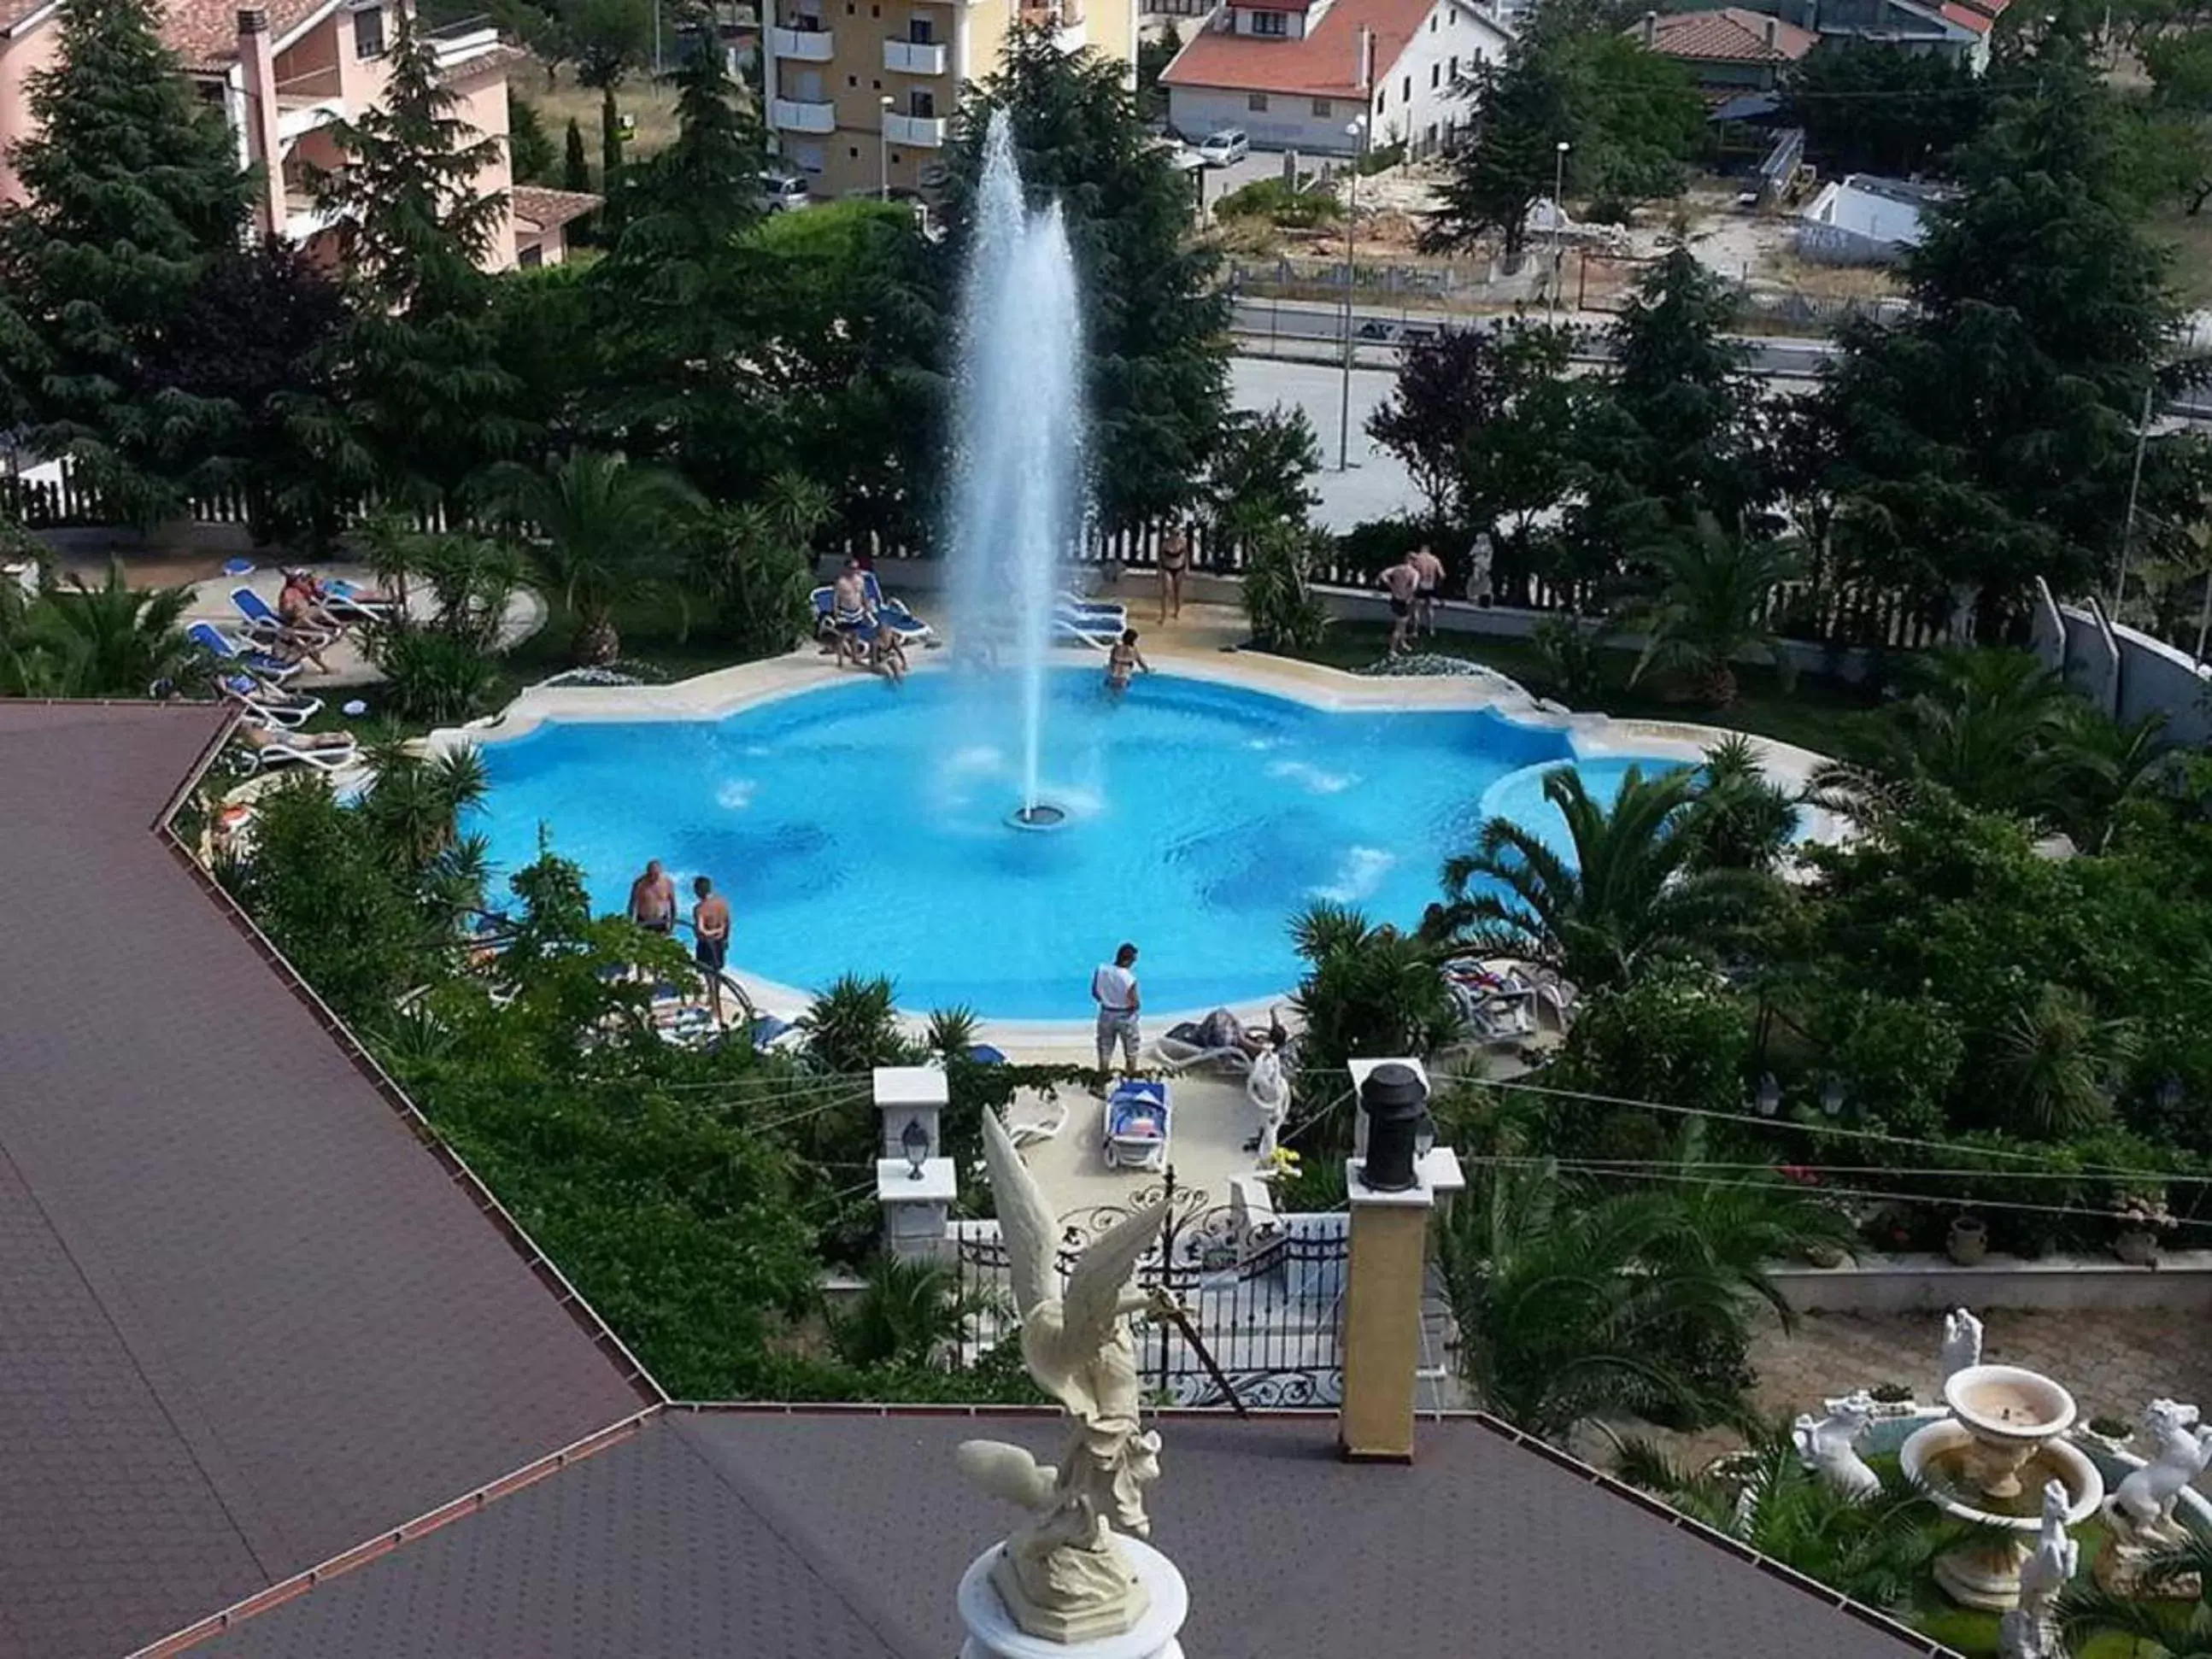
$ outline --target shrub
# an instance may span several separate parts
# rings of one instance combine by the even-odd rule
[[[1426,540],[1432,540],[1431,532],[1411,520],[1395,518],[1364,521],[1336,537],[1336,562],[1340,567],[1370,579],[1401,559],[1406,553]]]
[[[1316,647],[1330,620],[1325,605],[1310,587],[1315,539],[1313,533],[1299,527],[1279,524],[1257,532],[1251,538],[1242,595],[1255,644],[1263,650],[1294,654]]]
[[[1370,148],[1358,157],[1355,164],[1355,170],[1360,177],[1370,176],[1398,166],[1406,160],[1407,145],[1403,140]]]
[[[469,641],[401,617],[376,626],[364,636],[366,652],[386,677],[385,699],[392,714],[403,722],[435,726],[461,723],[483,710],[499,678],[499,664]]]
[[[1294,189],[1279,178],[1258,179],[1225,195],[1216,204],[1216,215],[1224,220],[1253,218],[1264,219],[1281,228],[1309,229],[1342,217],[1343,206],[1331,192],[1316,188]]]

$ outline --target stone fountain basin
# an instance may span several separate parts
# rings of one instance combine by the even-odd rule
[[[2040,1513],[2014,1515],[1979,1507],[1937,1473],[1935,1465],[1970,1450],[1977,1432],[1956,1419],[1945,1419],[1926,1424],[1906,1438],[1899,1453],[1901,1473],[1942,1509],[1962,1519],[2031,1533],[2040,1529]],[[2106,1493],[2102,1475],[2087,1455],[2068,1441],[2052,1440],[2039,1448],[2039,1454],[2054,1466],[2069,1494],[2068,1524],[2078,1524],[2099,1510]]]
[[[2069,1390],[2042,1374],[2008,1364],[1981,1364],[1959,1370],[1945,1381],[1942,1394],[1955,1419],[1985,1441],[2039,1443],[2065,1432],[2077,1419],[2077,1407]]]

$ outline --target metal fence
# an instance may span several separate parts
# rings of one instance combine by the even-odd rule
[[[1227,1206],[1209,1204],[1206,1193],[1164,1185],[1132,1194],[1126,1203],[1093,1206],[1064,1216],[1059,1268],[1069,1273],[1090,1242],[1138,1208],[1166,1196],[1171,1212],[1162,1238],[1139,1267],[1138,1284],[1168,1293],[1186,1310],[1188,1324],[1155,1316],[1138,1320],[1139,1372],[1158,1402],[1185,1407],[1244,1409],[1340,1404],[1343,1395],[1340,1320],[1349,1255],[1348,1213],[1284,1215],[1250,1227]],[[1007,1253],[995,1221],[955,1224],[953,1247],[960,1288],[983,1307],[952,1356],[956,1367],[969,1364],[1016,1332]]]

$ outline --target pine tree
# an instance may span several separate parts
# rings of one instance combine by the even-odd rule
[[[585,140],[579,123],[573,116],[567,124],[562,187],[568,191],[580,193],[589,193],[592,185]]]
[[[331,349],[337,401],[305,412],[315,442],[343,479],[423,507],[452,505],[475,471],[514,450],[524,428],[514,403],[519,385],[498,358],[500,334],[490,282],[481,269],[507,224],[504,198],[479,191],[475,182],[498,155],[497,142],[453,115],[457,99],[441,79],[435,50],[410,19],[404,15],[388,57],[389,78],[383,102],[331,129],[347,165],[313,177],[318,204],[334,216],[353,294],[349,320]]]
[[[1146,521],[1190,501],[1194,480],[1202,476],[1227,414],[1226,301],[1213,283],[1218,254],[1189,237],[1190,186],[1147,139],[1131,91],[1114,62],[1059,51],[1048,30],[1016,28],[998,69],[963,109],[959,139],[948,153],[949,258],[943,268],[942,314],[957,314],[957,275],[990,112],[1009,111],[1023,178],[1035,198],[1060,202],[1083,281],[1094,495],[1101,523],[1109,530]]]
[[[172,513],[235,410],[162,382],[149,362],[167,346],[208,262],[238,245],[248,199],[230,134],[219,111],[197,100],[159,36],[151,0],[62,0],[56,65],[29,77],[29,107],[40,131],[15,149],[13,162],[32,199],[0,215],[0,350],[29,418],[28,447],[45,455],[67,455],[113,515],[147,526]]]

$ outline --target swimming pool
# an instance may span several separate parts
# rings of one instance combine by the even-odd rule
[[[993,695],[945,672],[917,675],[899,690],[857,678],[701,720],[546,721],[524,735],[484,745],[490,793],[471,827],[486,834],[502,876],[535,856],[541,824],[556,852],[582,865],[597,904],[618,910],[647,859],[659,858],[685,891],[694,873],[709,874],[734,906],[732,968],[809,992],[848,970],[893,976],[902,1007],[918,1011],[958,1003],[998,1019],[1085,1018],[1090,970],[1125,939],[1138,943],[1146,1006],[1162,1013],[1247,1001],[1285,992],[1300,974],[1285,923],[1314,897],[1358,904],[1374,918],[1412,925],[1437,896],[1441,860],[1474,839],[1490,805],[1563,837],[1538,783],[1543,769],[1573,759],[1565,732],[1518,724],[1489,709],[1337,712],[1258,691],[1164,673],[1142,678],[1118,705],[1106,697],[1095,668],[1051,673],[1044,795],[1069,813],[1058,830],[1024,832],[1005,822],[1019,800],[1013,745],[998,738]],[[1632,760],[1613,757],[1579,763],[1593,787],[1609,795]]]

